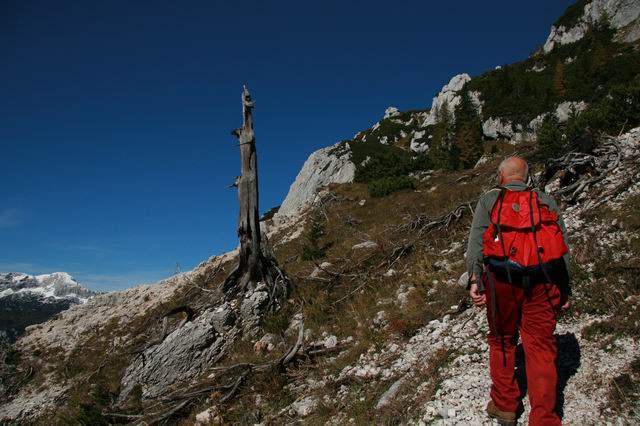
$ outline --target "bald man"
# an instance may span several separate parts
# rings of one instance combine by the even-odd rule
[[[469,237],[466,260],[469,277],[469,292],[473,303],[478,306],[486,306],[490,332],[488,338],[490,352],[491,398],[487,406],[487,414],[503,425],[516,425],[516,413],[520,403],[520,392],[515,376],[515,349],[520,335],[524,346],[529,398],[531,405],[529,425],[560,425],[561,421],[555,412],[557,376],[555,364],[556,356],[556,342],[554,336],[557,311],[569,309],[568,262],[568,245],[566,241],[566,229],[556,202],[545,193],[527,186],[528,166],[524,159],[514,156],[506,159],[500,164],[497,179],[498,187],[484,194],[477,204]],[[544,269],[544,273],[518,272],[518,265],[506,266],[507,272],[486,259],[487,245],[500,240],[500,222],[492,225],[492,220],[501,215],[500,210],[512,209],[510,214],[517,216],[522,211],[535,210],[531,206],[531,191],[535,192],[537,205],[552,218],[557,218],[557,234],[561,231],[560,244],[565,246],[565,254]],[[513,202],[503,205],[506,196],[510,200],[529,200],[521,204]],[[508,252],[515,253],[519,249],[512,244]],[[502,258],[509,260],[509,253]],[[496,233],[488,238],[487,233]]]

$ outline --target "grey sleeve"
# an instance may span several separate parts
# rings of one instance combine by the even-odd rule
[[[483,246],[482,238],[484,233],[490,224],[490,215],[486,205],[486,198],[484,195],[477,203],[472,223],[468,241],[468,245],[466,255],[466,264],[469,277],[473,274],[475,274],[480,289],[482,290],[482,283],[480,278],[482,273],[483,265],[483,256],[482,252]]]

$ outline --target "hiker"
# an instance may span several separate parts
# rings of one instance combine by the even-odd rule
[[[569,309],[569,263],[566,230],[557,205],[550,196],[541,191],[527,186],[528,166],[525,160],[516,156],[505,159],[500,165],[497,178],[498,186],[482,196],[477,204],[469,237],[466,262],[469,276],[469,291],[473,304],[486,307],[489,326],[490,374],[492,381],[490,397],[486,413],[503,425],[515,425],[520,393],[515,374],[516,348],[519,334],[524,348],[528,391],[531,408],[529,425],[560,425],[561,421],[555,412],[557,375],[555,363],[557,350],[554,334],[557,312]]]

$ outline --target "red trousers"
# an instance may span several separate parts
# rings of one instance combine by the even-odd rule
[[[490,353],[491,397],[496,406],[503,411],[515,412],[519,404],[520,391],[515,376],[516,348],[519,331],[524,349],[528,392],[531,408],[529,419],[529,424],[533,426],[544,425],[561,425],[561,421],[555,412],[557,376],[555,363],[556,359],[556,341],[553,334],[556,326],[556,313],[561,303],[561,295],[557,285],[540,283],[532,285],[527,295],[523,288],[496,279],[492,280],[485,273],[483,279],[486,288],[487,310],[490,332],[488,338]],[[497,308],[494,316],[492,302],[492,281],[495,282],[495,301]]]

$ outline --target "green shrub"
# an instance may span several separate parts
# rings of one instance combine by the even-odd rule
[[[640,82],[637,78],[628,84],[615,86],[611,89],[606,97],[600,102],[580,115],[581,126],[604,131],[610,134],[617,134],[624,128],[628,129],[640,125]]]
[[[320,238],[324,235],[325,231],[324,223],[321,218],[317,217],[312,219],[309,229],[304,236],[305,242],[302,249],[302,260],[307,261],[316,260],[325,257],[326,248],[320,246]]]
[[[555,114],[548,114],[544,119],[537,133],[538,153],[538,157],[543,160],[560,156],[564,151],[564,146],[562,140],[563,135],[560,128],[558,120]]]
[[[408,153],[395,151],[387,151],[380,154],[370,157],[362,167],[357,167],[354,179],[356,182],[365,183],[384,177],[406,175],[411,172],[411,158]]]
[[[397,191],[404,189],[415,189],[415,185],[412,179],[406,176],[389,176],[377,179],[370,182],[368,188],[370,197],[383,197]]]
[[[367,142],[357,142],[352,145],[359,147],[357,149],[362,150],[364,145],[368,147],[368,160],[363,160],[356,164],[356,169],[354,181],[360,183],[368,183],[374,180],[385,177],[406,176],[412,172],[422,170],[429,170],[433,168],[432,164],[429,158],[426,154],[421,154],[413,155],[412,153],[393,147]],[[377,150],[372,149],[372,145],[378,145],[378,147],[384,147]]]

